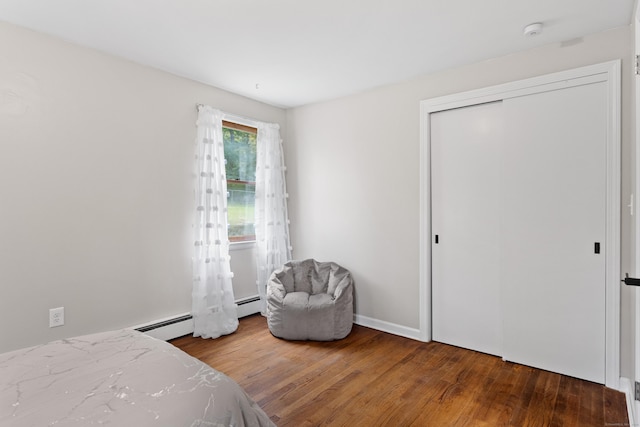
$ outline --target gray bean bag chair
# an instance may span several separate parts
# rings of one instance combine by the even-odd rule
[[[290,340],[304,340],[327,341],[342,339],[351,332],[353,320],[353,282],[350,272],[333,262],[318,262],[312,259],[286,262],[283,267],[273,272],[267,285],[267,316],[268,326],[272,334],[277,337]]]

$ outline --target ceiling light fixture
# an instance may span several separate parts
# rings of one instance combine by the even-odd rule
[[[526,26],[523,31],[523,34],[528,37],[532,37],[537,35],[541,33],[543,28],[543,24],[538,22],[539,23],[533,23]]]

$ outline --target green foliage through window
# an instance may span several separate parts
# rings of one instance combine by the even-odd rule
[[[255,181],[257,146],[257,132],[246,131],[223,126],[223,136],[226,165],[228,200],[228,211],[229,237],[231,241],[244,241],[255,240],[254,218],[255,206]]]
[[[226,171],[228,180],[237,180],[255,182],[256,160],[257,149],[256,148],[257,138],[256,134],[239,130],[227,128],[223,128],[224,151],[226,162]]]

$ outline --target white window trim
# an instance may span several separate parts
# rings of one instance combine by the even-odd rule
[[[256,243],[255,239],[250,241],[246,241],[230,242],[230,246],[228,250],[233,251],[251,249],[255,247]]]

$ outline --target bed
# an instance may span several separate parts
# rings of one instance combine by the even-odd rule
[[[170,427],[193,426],[275,426],[268,417],[235,381],[168,343],[133,330],[122,330],[82,336],[0,354],[0,425],[5,427],[110,425],[115,426],[165,426]]]

